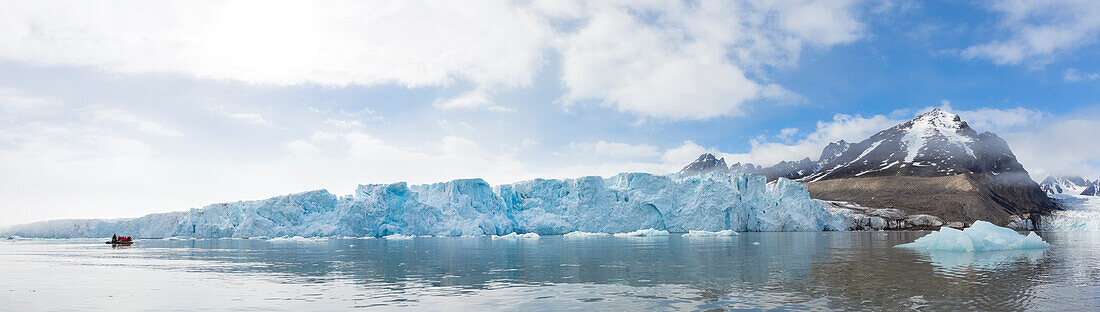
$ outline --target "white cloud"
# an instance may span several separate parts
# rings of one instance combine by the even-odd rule
[[[1000,65],[1015,65],[1027,62],[1037,65],[1048,63],[1058,56],[1094,44],[1100,34],[1100,1],[1087,0],[1022,1],[1016,0],[998,0],[985,2],[989,9],[1002,15],[998,26],[1011,35],[1006,38],[968,47],[961,52],[963,57],[973,59],[985,59]]]
[[[479,87],[474,89],[453,97],[445,98],[440,98],[433,102],[433,106],[443,109],[485,109],[505,112],[513,110],[504,107],[494,102],[489,90],[483,87]]]
[[[1039,123],[1045,116],[1042,112],[1021,107],[998,109],[985,107],[972,110],[952,110],[950,106],[942,107],[943,108],[957,114],[974,129],[979,132],[986,131],[997,132],[1022,126],[1030,126]]]
[[[832,120],[817,122],[815,130],[792,143],[788,142],[791,138],[781,138],[782,142],[768,141],[762,138],[755,139],[750,141],[751,148],[747,153],[728,154],[727,162],[732,163],[736,162],[751,163],[763,166],[769,166],[785,160],[798,160],[808,157],[815,160],[819,157],[822,149],[830,143],[839,140],[845,140],[853,143],[863,140],[880,131],[886,129],[904,121],[881,115],[866,117],[858,115],[836,114]]]
[[[46,1],[0,3],[0,59],[45,66],[86,66],[118,73],[171,73],[216,80],[232,80],[255,84],[284,85],[317,84],[330,86],[394,84],[411,88],[471,85],[463,94],[436,99],[435,106],[443,109],[466,108],[506,111],[492,96],[503,90],[529,86],[545,64],[560,64],[566,103],[593,101],[632,114],[670,120],[700,119],[739,114],[743,102],[762,99],[784,102],[802,102],[806,99],[766,79],[767,69],[794,67],[804,46],[824,48],[857,40],[865,34],[857,15],[860,1],[830,0],[655,2],[622,1],[602,2],[560,1],[517,2],[508,0],[448,1],[333,1],[318,5],[293,1],[204,1],[150,5],[77,3]],[[240,119],[257,123],[267,121],[240,114]]]
[[[1072,68],[1068,68],[1063,71],[1063,79],[1067,82],[1079,82],[1090,81],[1100,79],[1100,74],[1096,73],[1081,72],[1076,69]]]
[[[570,153],[561,155],[591,157],[607,160],[634,159],[646,159],[655,157],[661,154],[655,146],[645,144],[633,145],[625,143],[601,141],[594,142],[570,143],[567,148]]]
[[[1007,141],[1019,160],[1036,180],[1040,180],[1049,175],[1078,175],[1094,179],[1100,177],[1100,169],[1092,165],[1100,161],[1100,144],[1095,144],[1097,135],[1100,131],[1100,119],[1058,118],[1048,118],[1043,122],[1030,125],[1022,128],[1009,130],[997,133]],[[1052,152],[1053,147],[1057,148],[1057,152]]]
[[[290,150],[296,153],[309,154],[316,154],[322,152],[319,148],[307,141],[302,139],[296,139],[286,144],[286,147]]]
[[[805,101],[801,97],[777,85],[749,77],[749,71],[758,75],[768,66],[794,66],[804,43],[824,47],[853,41],[862,35],[862,25],[854,18],[855,1],[799,1],[751,3],[703,1],[693,4],[670,2],[657,4],[640,2],[596,3],[586,7],[583,26],[575,33],[564,35],[560,45],[562,60],[562,80],[567,89],[563,99],[566,104],[587,101],[595,101],[622,111],[650,117],[675,120],[698,119],[739,114],[741,105],[747,101],[766,98],[786,102]]]
[[[128,112],[115,109],[96,109],[93,114],[92,121],[102,123],[115,124],[132,127],[140,131],[150,134],[168,137],[183,137],[182,133],[168,128],[160,123],[148,120]]]
[[[229,113],[227,116],[233,119],[239,120],[249,124],[265,126],[271,126],[271,123],[265,119],[258,113]]]
[[[46,109],[56,106],[54,101],[44,98],[30,96],[26,95],[24,91],[18,89],[8,88],[0,88],[0,113],[9,118],[18,115],[22,115],[32,113],[39,113]]]
[[[784,128],[782,129],[781,129],[780,133],[777,137],[781,139],[789,139],[798,133],[799,129],[795,128]]]
[[[329,1],[321,5],[292,1],[196,1],[185,3],[162,2],[155,5],[116,3],[74,3],[62,1],[6,2],[0,5],[0,57],[33,64],[91,66],[122,73],[163,72],[265,84],[379,85],[392,83],[412,87],[449,85],[458,80],[468,80],[485,86],[521,86],[530,84],[532,75],[542,62],[542,50],[550,30],[536,15],[510,1],[486,0],[477,2],[401,1]]]
[[[351,129],[365,126],[357,120],[345,120],[335,119],[329,118],[324,121],[324,123],[342,129]]]

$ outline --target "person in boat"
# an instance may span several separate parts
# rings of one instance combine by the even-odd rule
[[[117,234],[113,234],[112,239],[111,241],[113,242],[117,242],[118,240]]]

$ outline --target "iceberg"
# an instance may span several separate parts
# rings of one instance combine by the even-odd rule
[[[516,234],[518,233],[512,233],[500,236],[495,235],[491,237],[494,239],[539,239],[542,237],[538,234],[534,233]]]
[[[416,238],[416,237],[412,235],[394,234],[390,234],[392,235],[387,235],[382,237],[383,239],[390,240],[410,240]]]
[[[681,235],[681,237],[688,238],[693,238],[716,237],[726,237],[735,236],[739,234],[732,230],[723,230],[714,232],[706,231],[692,230],[687,233]]]
[[[669,236],[669,232],[665,230],[645,229],[641,229],[643,230],[639,230],[623,233],[616,233],[612,235],[615,237],[644,237],[665,236]]]
[[[570,232],[563,235],[563,238],[570,239],[596,238],[599,237],[609,237],[612,235],[608,233],[595,233],[579,231],[573,231],[575,232]]]
[[[56,220],[13,226],[0,230],[0,235],[49,238],[108,237],[117,232],[141,238],[185,237],[193,238],[306,237],[350,237],[449,236],[506,235],[510,233],[532,233],[540,235],[557,235],[574,232],[603,233],[627,233],[645,229],[681,233],[692,231],[806,231],[847,230],[850,217],[830,210],[827,202],[811,199],[805,185],[784,179],[769,183],[764,176],[714,172],[695,176],[625,173],[606,178],[593,176],[570,179],[538,179],[494,186],[480,179],[462,179],[439,183],[411,186],[405,183],[359,185],[351,195],[337,196],[324,189],[257,200],[215,204],[187,211],[153,214],[138,218],[105,220]]]
[[[1025,236],[1011,229],[997,226],[985,221],[976,221],[972,226],[963,230],[959,230],[943,226],[940,230],[922,237],[911,243],[898,245],[894,247],[939,251],[963,251],[967,252],[1030,249],[1037,249],[1046,248],[1051,246],[1033,232]]]
[[[312,237],[292,236],[294,237],[277,237],[268,239],[269,242],[295,242],[299,243],[304,242],[323,242],[327,240],[326,238]]]

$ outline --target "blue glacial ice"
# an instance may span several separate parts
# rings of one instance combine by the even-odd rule
[[[1057,211],[1042,217],[1040,228],[1045,231],[1100,231],[1100,196],[1087,196],[1073,195],[1055,194],[1051,196],[1060,206],[1066,209],[1062,211]]]
[[[1037,249],[1046,248],[1051,246],[1033,232],[1025,236],[1011,229],[997,226],[985,221],[977,221],[971,226],[963,230],[959,230],[943,226],[940,230],[922,237],[911,243],[898,245],[895,247],[940,251],[959,251],[964,252],[1010,250],[1025,249]]]
[[[339,196],[320,190],[274,197],[269,199],[216,204],[188,211],[146,215],[140,218],[108,220],[55,220],[8,227],[0,233],[28,237],[110,237],[114,232],[144,238],[182,237],[201,238],[300,237],[372,237],[500,235],[532,233],[550,235],[580,231],[594,233],[624,233],[647,229],[670,232],[709,231],[815,231],[848,229],[847,217],[829,209],[826,203],[810,198],[805,184],[782,179],[768,184],[763,176],[722,174],[717,172],[701,176],[657,175],[641,173],[624,173],[607,178],[543,179],[493,186],[480,179],[464,179],[441,183],[409,186],[405,183],[360,185],[352,195]]]

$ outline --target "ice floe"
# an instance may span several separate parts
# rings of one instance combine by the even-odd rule
[[[959,230],[942,226],[940,230],[922,237],[911,243],[898,245],[896,247],[926,250],[953,251],[965,251],[969,252],[980,251],[986,251],[1047,248],[1051,246],[1033,232],[1029,232],[1026,236],[1008,228],[1000,227],[985,221],[976,221],[972,226],[963,230]]]
[[[710,231],[705,231],[693,230],[683,234],[680,236],[687,238],[692,238],[715,237],[726,237],[735,236],[739,234],[732,230],[724,230],[712,232]]]
[[[665,230],[656,230],[651,228],[649,229],[645,229],[639,230],[623,233],[616,233],[612,235],[615,237],[642,237],[665,236],[670,236],[669,232]]]
[[[575,232],[570,232],[563,235],[564,238],[569,239],[595,238],[600,237],[609,237],[612,235],[608,233],[593,232],[573,231]]]

